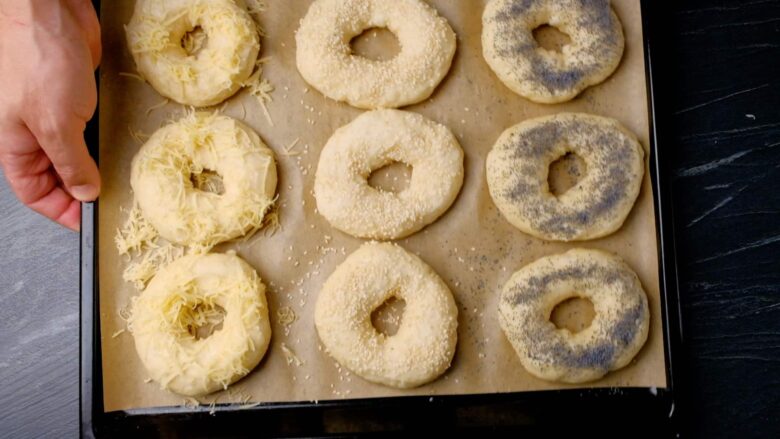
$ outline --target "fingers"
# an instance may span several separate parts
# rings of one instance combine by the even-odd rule
[[[96,11],[89,0],[68,0],[65,2],[86,38],[91,53],[93,68],[97,68],[100,62],[102,49],[101,40],[100,26]]]
[[[57,181],[53,173],[50,170],[36,176],[29,176],[27,180],[34,187],[42,188],[45,193],[40,198],[25,204],[35,211],[75,231],[79,231],[80,227],[80,209],[81,203],[65,191],[62,187],[56,186]],[[22,197],[17,191],[17,196],[21,199]],[[46,192],[47,187],[51,189]]]
[[[43,68],[45,76],[54,78],[55,71],[59,71],[60,77],[46,89],[38,89],[28,96],[22,120],[50,160],[66,191],[79,201],[92,201],[98,196],[100,189],[100,177],[96,164],[89,154],[83,135],[87,120],[92,117],[97,101],[94,77],[86,63],[73,63],[71,58],[63,56],[52,56],[49,61],[49,65]],[[86,47],[75,51],[74,55],[82,54],[81,59],[86,60]]]
[[[95,11],[88,0],[58,0],[54,2],[13,2],[27,20],[12,29],[9,45],[2,52],[0,63],[0,75],[3,83],[10,83],[7,92],[0,94],[0,162],[15,193],[29,207],[69,227],[78,229],[80,200],[91,201],[97,197],[100,189],[100,177],[96,164],[89,155],[83,134],[86,123],[92,116],[96,107],[97,93],[93,68],[100,60],[100,27]]]
[[[61,187],[48,158],[41,149],[34,145],[35,140],[30,133],[21,128],[12,132],[6,131],[2,133],[5,142],[16,142],[15,148],[3,148],[4,151],[12,151],[0,155],[0,162],[5,170],[5,174],[10,186],[21,202],[41,214],[61,224],[74,230],[79,230],[80,220],[80,203],[71,196]]]
[[[76,199],[82,201],[92,201],[96,199],[100,190],[100,177],[98,169],[93,159],[89,154],[83,135],[85,123],[74,115],[69,116],[65,115],[42,114],[40,118],[33,123],[28,122],[28,126],[52,164],[67,191]]]

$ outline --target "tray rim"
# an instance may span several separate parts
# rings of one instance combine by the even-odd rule
[[[667,388],[593,388],[481,394],[430,396],[425,395],[334,400],[263,403],[251,408],[242,408],[237,404],[218,404],[213,407],[157,407],[109,412],[103,412],[102,363],[100,340],[98,262],[97,248],[98,202],[82,204],[80,242],[80,390],[79,399],[81,437],[97,437],[106,433],[116,436],[133,435],[144,431],[166,437],[179,429],[201,434],[210,427],[251,420],[253,425],[261,418],[277,417],[295,423],[308,420],[315,424],[330,412],[372,410],[408,419],[403,428],[420,426],[432,419],[454,420],[458,409],[473,407],[493,407],[513,405],[530,413],[546,408],[577,408],[589,413],[619,410],[629,406],[634,411],[645,412],[645,418],[663,422],[662,431],[669,435],[678,434],[683,429],[680,405],[684,390],[681,359],[683,336],[679,294],[670,174],[659,144],[662,135],[658,126],[669,126],[662,108],[662,94],[655,89],[662,81],[662,70],[655,61],[662,45],[663,32],[654,30],[663,16],[663,6],[649,0],[640,0],[647,85],[650,150],[649,162],[658,248],[659,275]],[[85,135],[92,155],[97,161],[99,142],[97,111],[87,127]],[[510,426],[510,432],[520,428],[530,431],[552,420],[538,413],[525,424]],[[304,429],[298,434],[321,435],[329,434],[321,424],[319,429]],[[249,428],[222,432],[228,434],[249,434],[253,429]],[[91,0],[99,14],[101,0]],[[283,432],[285,426],[279,425],[278,435],[296,434]],[[496,430],[496,426],[483,425],[478,428]],[[572,427],[564,423],[555,429]],[[626,417],[620,423],[632,421]]]

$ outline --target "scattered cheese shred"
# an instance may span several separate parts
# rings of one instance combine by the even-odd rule
[[[291,349],[283,342],[281,344],[281,348],[285,356],[286,361],[289,366],[293,364],[297,367],[300,367],[303,363]]]
[[[250,15],[255,16],[259,15],[267,9],[267,5],[263,1],[259,0],[246,0],[247,9]],[[259,27],[259,22],[258,25]]]
[[[252,398],[252,395],[249,394],[242,390],[231,389],[227,389],[227,393],[230,398],[234,400],[239,404],[243,406],[238,409],[254,407],[260,404],[258,403],[251,404],[247,406],[247,405]]]
[[[144,83],[147,82],[140,74],[138,74],[127,72],[121,72],[120,71],[119,76],[132,78]]]
[[[197,408],[200,406],[200,402],[196,399],[192,397],[187,397],[183,399],[183,404],[182,404],[184,408]]]
[[[155,275],[159,268],[170,263],[184,255],[184,249],[169,243],[162,246],[154,248],[142,253],[140,257],[129,263],[123,272],[123,279],[127,282],[133,283],[138,290],[143,290],[148,282]]]
[[[163,101],[148,108],[145,113],[146,117],[148,117],[152,112],[165,106],[170,102],[168,99],[164,99]]]
[[[267,5],[261,0],[245,0],[247,10],[250,15],[255,23],[257,29],[258,35],[262,37],[266,37],[267,33],[262,26],[260,20],[261,14],[266,11]]]
[[[279,323],[283,326],[289,326],[297,320],[297,316],[293,309],[289,306],[285,306],[277,309],[277,319]]]
[[[136,131],[136,130],[131,127],[133,126],[128,125],[128,130],[131,136],[137,143],[141,144],[145,142],[149,137],[150,136],[140,131]]]
[[[275,203],[271,206],[266,214],[262,227],[265,232],[266,236],[273,236],[277,231],[282,229],[280,216],[279,205],[278,203],[274,202]]]
[[[154,274],[164,260],[171,259],[169,246],[158,247],[156,242],[158,235],[155,229],[143,217],[138,206],[134,205],[129,214],[125,224],[122,229],[118,229],[115,238],[115,244],[120,255],[125,255],[131,252],[141,253],[145,250],[150,249],[146,253],[141,255],[141,259],[129,263],[123,272],[123,280],[131,282],[140,290],[144,289],[146,283]]]
[[[300,138],[296,138],[291,144],[285,147],[284,146],[284,151],[286,154],[287,155],[292,155],[293,149],[297,146],[300,141]]]
[[[157,247],[156,241],[158,237],[158,233],[150,223],[144,218],[138,205],[134,203],[122,228],[117,230],[115,238],[115,245],[120,255],[126,255],[132,252],[139,252],[147,248],[152,248]]]
[[[266,119],[270,126],[274,127],[274,124],[266,104],[273,101],[271,94],[274,90],[273,85],[266,79],[262,77],[263,71],[263,64],[267,62],[270,58],[268,57],[257,59],[255,70],[249,78],[244,82],[243,86],[247,88],[250,95],[256,97],[263,110]]]
[[[130,318],[131,314],[129,307],[126,306],[118,310],[117,314],[123,321],[128,322]]]

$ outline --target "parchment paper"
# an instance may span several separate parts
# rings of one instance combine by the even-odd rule
[[[486,155],[503,129],[531,117],[566,111],[588,112],[616,118],[637,134],[647,149],[649,132],[639,1],[613,0],[613,5],[623,24],[627,42],[624,58],[616,73],[604,83],[590,89],[574,101],[558,105],[537,105],[511,92],[494,75],[482,57],[480,37],[484,0],[431,0],[458,35],[458,48],[451,72],[429,101],[406,108],[451,127],[466,153],[466,176],[462,192],[450,211],[433,224],[398,244],[420,255],[448,283],[459,305],[458,349],[451,369],[437,381],[413,390],[396,390],[367,382],[339,367],[321,348],[313,323],[313,312],[319,288],[334,268],[363,242],[333,229],[316,211],[312,188],[319,152],[334,130],[355,118],[362,111],[327,99],[304,82],[296,70],[294,33],[311,2],[307,0],[266,0],[268,10],[260,17],[266,33],[261,56],[271,58],[265,65],[265,76],[277,88],[268,107],[274,126],[269,125],[257,100],[243,92],[227,102],[222,112],[249,123],[278,155],[281,230],[273,234],[261,232],[249,240],[220,246],[215,251],[234,249],[254,267],[267,284],[274,333],[271,347],[260,365],[231,389],[202,399],[203,403],[248,400],[252,402],[322,400],[344,398],[526,391],[572,387],[536,379],[524,370],[497,323],[497,292],[514,271],[544,255],[559,253],[576,246],[602,249],[620,254],[638,274],[648,295],[652,317],[649,340],[631,365],[588,386],[666,387],[659,294],[656,237],[650,180],[647,174],[638,201],[622,229],[608,238],[578,243],[554,243],[537,240],[513,228],[498,212],[488,194],[484,166]],[[113,242],[115,231],[126,218],[120,209],[132,206],[129,178],[130,161],[141,145],[130,130],[149,135],[166,121],[180,117],[185,108],[172,102],[148,112],[149,108],[164,100],[149,85],[119,72],[136,72],[125,42],[124,26],[132,15],[133,0],[102,2],[103,48],[100,95],[100,166],[103,183],[99,212],[100,302],[105,410],[109,411],[183,404],[183,398],[160,389],[147,375],[135,351],[133,337],[127,332],[111,337],[126,326],[118,314],[138,291],[120,278],[127,259],[119,256]],[[277,310],[288,305],[297,314],[297,320],[286,328],[277,322]],[[283,345],[301,361],[289,364]],[[293,150],[301,155],[286,155],[285,149],[298,140]]]

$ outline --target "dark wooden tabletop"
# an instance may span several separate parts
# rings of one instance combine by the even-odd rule
[[[780,110],[780,1],[764,0],[676,1],[662,28],[671,42],[661,61],[667,68],[667,80],[657,86],[664,91],[668,124],[662,147],[670,161],[685,337],[686,382],[690,391],[689,418],[693,437],[721,438],[780,437]],[[78,434],[78,296],[79,236],[44,220],[19,204],[4,182],[0,186],[0,408],[0,437],[72,437]]]

